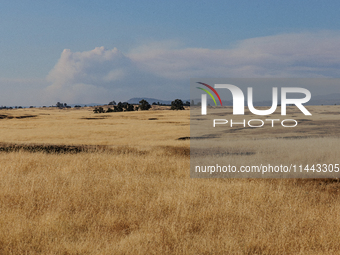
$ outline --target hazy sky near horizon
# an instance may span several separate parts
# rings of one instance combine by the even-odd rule
[[[190,77],[231,77],[235,78],[270,77],[321,77],[336,78],[340,77],[340,53],[338,49],[340,44],[340,2],[334,0],[324,1],[316,0],[254,1],[250,0],[226,1],[118,1],[103,0],[91,1],[86,0],[62,1],[41,0],[25,1],[0,1],[0,89],[0,105],[54,105],[57,101],[70,103],[107,103],[112,100],[123,101],[133,97],[152,97],[168,100],[178,98],[189,99]],[[321,87],[319,93],[324,94],[335,92]]]

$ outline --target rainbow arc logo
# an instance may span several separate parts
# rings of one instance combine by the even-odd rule
[[[217,97],[218,98],[221,105],[222,106],[223,106],[222,103],[221,99],[219,95],[215,89],[211,86],[207,84],[200,82],[196,82],[198,83],[205,86],[210,89],[210,90],[214,92],[214,93]],[[209,90],[199,87],[195,87],[202,90],[206,92],[213,100],[215,104],[216,107],[217,105],[216,101],[215,99],[211,92]]]

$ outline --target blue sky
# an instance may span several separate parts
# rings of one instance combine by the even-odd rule
[[[56,100],[71,103],[106,103],[112,100],[120,101],[135,97],[156,97],[160,99],[189,98],[189,78],[200,76],[205,77],[339,77],[340,55],[335,51],[340,42],[339,15],[340,1],[286,1],[110,1],[106,0],[90,1],[19,1],[13,0],[0,2],[0,87],[3,92],[0,96],[0,105],[30,105],[55,104]],[[236,64],[229,66],[231,62]]]

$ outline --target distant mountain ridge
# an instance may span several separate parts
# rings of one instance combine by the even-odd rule
[[[151,104],[155,102],[155,103],[166,104],[170,105],[173,100],[164,100],[152,98],[145,98],[147,97],[143,98],[141,97],[139,98],[132,98],[127,101],[130,104],[139,104],[139,101],[143,100],[143,99],[147,101],[147,102]],[[185,101],[190,101],[189,99],[183,100],[182,98],[183,103],[187,102]]]

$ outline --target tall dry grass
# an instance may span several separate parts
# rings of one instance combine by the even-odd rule
[[[188,123],[188,112],[157,112],[125,115],[131,117],[129,125],[142,125],[141,130],[151,129],[149,117],[164,122],[176,122],[169,125],[158,123],[155,128],[163,127],[163,135],[159,129],[148,142],[136,144],[133,140],[130,146],[111,146],[106,150],[75,153],[52,153],[21,151],[0,153],[0,254],[323,254],[338,254],[340,249],[339,183],[331,180],[308,180],[288,179],[284,180],[238,179],[189,179],[189,141],[177,141],[178,136],[189,136],[188,125],[175,126]],[[108,119],[96,120],[99,140],[103,142]],[[76,131],[80,116],[72,113],[67,121],[71,129]],[[42,125],[50,125],[48,119],[26,119],[27,125],[32,127],[37,120]],[[118,138],[118,144],[133,138],[142,141],[137,132],[125,138]],[[6,119],[4,126],[17,123],[19,119]],[[26,135],[27,142],[34,142],[32,130]],[[124,116],[113,115],[111,121],[122,121]],[[83,141],[83,133],[79,132],[79,140]],[[237,151],[249,149],[242,145]],[[3,142],[15,142],[9,137]],[[95,144],[95,138],[89,138],[90,143]],[[124,126],[120,125],[116,130],[123,130]],[[179,120],[175,121],[177,113]]]
[[[188,174],[189,164],[188,155],[185,149],[170,147],[149,151],[140,151],[129,148],[122,148],[113,152],[69,154],[53,154],[21,152],[1,153],[0,216],[0,254],[291,254],[336,253],[340,250],[339,215],[340,204],[339,197],[339,184],[321,181],[228,179],[189,179]]]

